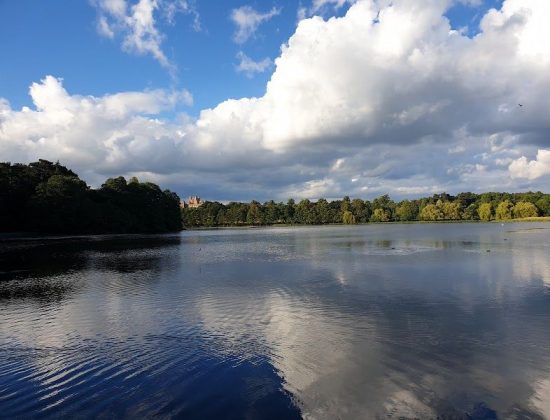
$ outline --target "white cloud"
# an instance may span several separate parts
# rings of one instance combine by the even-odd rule
[[[162,50],[161,46],[162,40],[162,36],[156,26],[154,15],[159,6],[158,0],[139,0],[136,4],[129,6],[125,0],[100,0],[96,4],[100,13],[98,29],[100,34],[113,39],[115,32],[119,32],[123,34],[123,39],[122,48],[127,52],[135,53],[139,55],[144,55],[148,54],[152,56],[164,67],[172,71],[174,68]]]
[[[358,1],[359,0],[313,0],[310,6],[306,7],[301,5],[298,7],[297,14],[297,20],[299,21],[303,19],[311,17],[315,15],[322,16],[329,14],[329,12],[333,12],[337,11]]]
[[[169,24],[173,24],[176,13],[190,14],[194,16],[193,28],[200,31],[200,20],[196,9],[186,0],[138,0],[134,5],[125,0],[92,0],[99,13],[97,29],[99,34],[113,40],[118,33],[123,36],[122,47],[125,52],[141,55],[150,55],[173,74],[176,70],[175,66],[167,57],[162,49],[163,34],[158,29],[155,14],[160,11]]]
[[[335,8],[333,9],[338,9],[342,7],[347,4],[355,3],[356,0],[313,0],[312,5],[310,9],[310,13],[315,14],[328,6]]]
[[[202,111],[195,121],[182,114],[174,119],[161,118],[158,114],[190,99],[189,94],[165,91],[127,92],[97,98],[68,94],[56,78],[47,78],[30,89],[36,109],[13,110],[6,101],[0,101],[0,154],[5,160],[26,161],[42,158],[58,159],[93,178],[103,174],[147,172],[183,191],[199,192],[202,196],[219,199],[273,198],[317,194],[331,197],[386,193],[404,194],[441,189],[453,192],[462,190],[545,189],[544,177],[548,170],[547,154],[550,147],[550,108],[546,105],[550,94],[550,47],[544,42],[548,29],[539,23],[548,10],[548,3],[538,0],[506,0],[501,10],[492,10],[482,19],[481,32],[472,39],[452,29],[444,15],[450,3],[444,0],[379,2],[359,0],[340,18],[326,20],[316,17],[300,21],[296,30],[275,61],[275,69],[262,97],[228,100]],[[111,4],[112,13],[127,14],[119,1]],[[541,150],[535,162],[521,156],[533,156],[535,150]],[[539,33],[539,43],[530,45]]]
[[[236,70],[245,74],[249,78],[253,77],[257,73],[262,73],[272,66],[272,60],[268,58],[265,58],[259,61],[255,61],[253,60],[241,51],[236,55],[240,63],[236,66]]]
[[[112,29],[105,16],[101,16],[98,21],[97,29],[99,33],[103,36],[108,38],[113,39],[115,35],[114,30]]]
[[[317,180],[307,181],[305,183],[301,183],[297,185],[291,185],[288,189],[287,193],[289,197],[298,197],[302,198],[315,199],[323,197],[327,197],[332,198],[331,194],[334,190],[336,186],[334,180],[329,178],[326,178]]]
[[[39,83],[33,83],[29,91],[36,110],[25,108],[20,111],[5,109],[0,118],[0,154],[5,160],[20,161],[35,160],[39,157],[62,161],[91,173],[148,169],[159,172],[175,163],[173,157],[180,154],[177,144],[181,139],[170,124],[147,116],[156,114],[180,104],[187,105],[193,100],[187,91],[174,92],[161,90],[141,92],[127,92],[101,97],[71,95],[62,87],[62,81],[49,75]]]
[[[531,180],[537,179],[546,176],[550,176],[550,150],[545,150],[539,149],[535,160],[530,161],[524,156],[512,162],[509,167],[510,175],[514,178],[525,178]]]
[[[237,28],[234,37],[234,41],[239,44],[242,44],[255,34],[259,26],[263,23],[280,14],[281,10],[280,8],[273,7],[270,11],[263,13],[257,11],[250,6],[244,6],[232,10],[230,17]]]
[[[189,0],[175,0],[167,2],[165,0],[162,5],[164,10],[164,15],[168,23],[172,25],[175,23],[175,18],[178,13],[187,14],[193,16],[193,24],[192,26],[195,31],[201,31],[202,27],[199,14],[194,4]]]

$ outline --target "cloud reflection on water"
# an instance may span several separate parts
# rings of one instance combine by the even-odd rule
[[[244,398],[242,413],[259,413],[257,401],[272,401],[264,409],[275,406],[284,411],[288,393],[306,418],[343,418],[464,416],[483,404],[505,418],[550,416],[548,396],[550,372],[550,341],[549,244],[544,230],[529,233],[493,225],[397,225],[383,226],[243,230],[239,231],[184,232],[180,239],[137,246],[88,244],[68,247],[66,260],[59,258],[55,275],[23,279],[23,283],[42,282],[47,290],[60,276],[67,276],[74,288],[56,299],[17,295],[4,299],[0,312],[0,364],[9,368],[16,359],[19,370],[35,382],[36,393],[50,403],[80,412],[75,399],[80,397],[89,404],[106,396],[93,386],[95,376],[104,389],[122,389],[122,405],[107,405],[104,411],[118,407],[126,414],[184,413],[189,404],[201,413],[200,402],[220,393],[220,407]],[[199,389],[198,399],[191,403],[190,388]],[[10,382],[0,376],[0,387]],[[71,264],[73,252],[80,264]]]
[[[542,325],[525,325],[522,319],[515,319],[518,309],[529,307],[548,319],[548,297],[536,300],[541,287],[532,288],[544,275],[548,252],[547,244],[533,254],[533,242],[520,239],[516,246],[502,245],[501,232],[474,240],[424,241],[418,247],[414,240],[403,244],[401,240],[379,242],[355,237],[348,241],[334,239],[339,245],[336,250],[321,241],[303,244],[298,239],[292,247],[307,256],[290,270],[280,270],[277,283],[254,296],[239,296],[240,288],[222,288],[198,304],[205,327],[221,338],[219,342],[222,348],[233,348],[237,342],[240,349],[268,348],[273,365],[279,370],[288,390],[294,394],[304,413],[315,418],[366,417],[391,415],[430,417],[441,415],[461,416],[483,403],[498,410],[503,416],[536,415],[542,406],[534,400],[540,381],[550,370],[550,359],[543,351],[550,343],[548,334],[541,335]],[[316,278],[333,279],[333,286],[311,287]],[[415,252],[392,252],[404,248],[421,249],[422,257]],[[303,272],[309,273],[307,281],[300,278]],[[243,284],[253,283],[245,274]],[[443,254],[423,254],[442,250]],[[336,253],[340,259],[329,259]],[[253,307],[259,311],[253,316]]]

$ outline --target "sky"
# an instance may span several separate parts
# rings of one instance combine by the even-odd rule
[[[183,198],[193,195],[217,201],[357,197],[368,199],[387,193],[397,199],[461,192],[549,190],[550,172],[550,4],[549,0],[223,0],[0,0],[0,161],[28,163],[42,158],[63,163],[96,188],[109,176],[134,176],[176,191]]]

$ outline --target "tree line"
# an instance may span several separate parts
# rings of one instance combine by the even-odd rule
[[[414,200],[393,201],[388,195],[383,195],[371,201],[346,197],[341,200],[328,201],[323,198],[313,201],[306,199],[296,202],[291,198],[285,203],[271,200],[263,203],[254,200],[249,203],[238,202],[224,203],[207,201],[197,208],[182,208],[183,226],[190,227],[242,226],[251,225],[294,224],[313,225],[341,223],[346,224],[377,222],[408,221],[456,221],[460,220],[477,221],[505,220],[541,216],[550,216],[550,195],[539,192],[515,193],[505,193],[491,192],[479,194],[465,192],[454,196],[444,193]]]
[[[92,189],[71,170],[62,165],[44,160],[27,164],[0,163],[0,232],[94,233],[152,233],[176,231],[181,230],[180,198],[176,194],[168,190],[162,191],[157,184],[146,182],[140,182],[135,177],[127,181],[124,177],[110,178],[98,189]]]

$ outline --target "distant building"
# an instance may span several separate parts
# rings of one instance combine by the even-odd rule
[[[199,196],[190,196],[188,202],[182,201],[180,201],[180,208],[196,208],[200,207],[203,203]]]
[[[189,199],[189,204],[188,204],[190,208],[196,208],[203,204],[199,196],[191,196]]]

